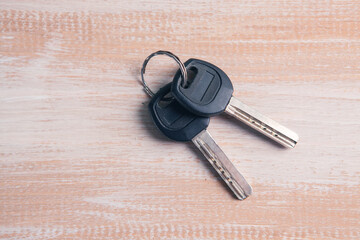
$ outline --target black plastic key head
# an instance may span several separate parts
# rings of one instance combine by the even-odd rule
[[[231,82],[227,75],[220,69],[211,63],[196,59],[189,59],[184,64],[188,71],[189,75],[187,84],[183,86],[182,79],[179,70],[175,76],[172,85],[172,91],[173,95],[178,101],[182,105],[188,110],[197,115],[209,117],[224,112],[232,96],[233,91],[233,87]]]
[[[165,101],[164,98],[171,90],[171,82],[164,87],[159,90],[152,98],[149,104],[149,109],[152,116],[153,120],[157,126],[164,135],[173,140],[178,141],[190,141],[198,134],[208,126],[210,121],[208,117],[200,117],[193,114],[182,107],[175,99],[169,100],[170,102]]]

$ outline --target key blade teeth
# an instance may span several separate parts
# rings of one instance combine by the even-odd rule
[[[193,142],[198,148],[218,173],[239,200],[243,200],[247,198],[252,193],[252,189],[245,179],[228,158],[225,154],[215,142],[207,131],[204,130],[194,137]]]
[[[265,116],[253,109],[249,107],[234,97],[232,97],[225,111],[225,112],[246,124],[256,130],[262,133],[272,139],[284,146],[291,148],[294,148],[299,140],[299,136],[294,132],[271,119]]]

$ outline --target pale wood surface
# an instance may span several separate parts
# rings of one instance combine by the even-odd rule
[[[23,1],[1,0],[0,8],[0,237],[7,239],[360,239],[360,2],[356,0],[252,1],[119,1],[43,0]],[[145,57],[158,49],[171,50],[183,60],[194,57],[212,62],[222,68],[232,79],[236,95],[246,103],[300,134],[300,142],[294,150],[282,148],[225,115],[212,118],[209,131],[254,188],[254,194],[243,202],[236,200],[193,145],[168,141],[154,126],[147,110],[148,98],[139,82],[139,70]],[[148,70],[151,87],[155,89],[169,81],[177,66],[168,58],[155,58]]]

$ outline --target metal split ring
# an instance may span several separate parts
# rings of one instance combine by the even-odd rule
[[[158,55],[165,55],[170,57],[176,61],[180,68],[182,81],[182,85],[184,86],[187,80],[187,73],[185,65],[183,64],[177,56],[172,53],[168,51],[164,51],[160,50],[151,54],[144,60],[143,65],[141,71],[141,77],[143,86],[146,93],[151,97],[153,97],[155,94],[150,88],[147,84],[144,78],[145,70],[148,63],[151,58]]]

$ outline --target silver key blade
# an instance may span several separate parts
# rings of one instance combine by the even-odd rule
[[[244,200],[252,193],[252,189],[240,172],[236,168],[233,164],[227,157],[213,139],[207,130],[205,129],[192,139],[192,141],[195,145],[202,153],[211,164],[234,193],[239,200]]]
[[[233,116],[251,127],[269,137],[284,146],[294,148],[299,138],[296,133],[283,126],[271,119],[265,116],[251,108],[246,105],[234,97],[232,97],[229,103],[226,108],[225,112]]]

